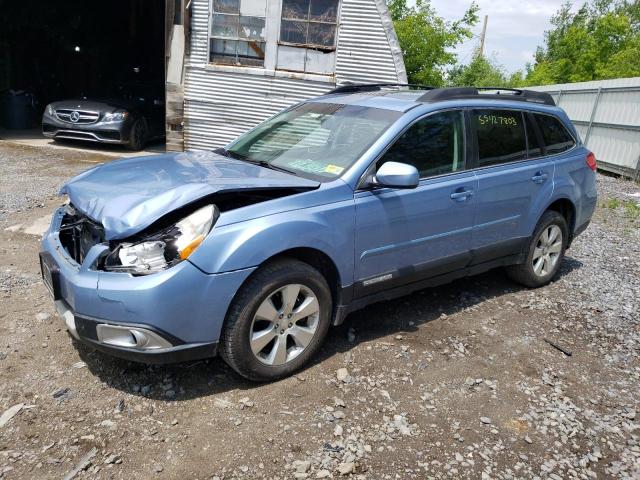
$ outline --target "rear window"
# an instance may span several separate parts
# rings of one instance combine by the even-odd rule
[[[542,134],[546,149],[546,154],[551,155],[563,152],[573,147],[575,143],[572,137],[559,119],[549,115],[538,114],[534,114],[535,119]]]
[[[479,160],[480,167],[493,165],[515,161],[527,158],[527,149],[525,129],[522,112],[510,110],[483,109],[473,111],[472,120],[477,136]]]

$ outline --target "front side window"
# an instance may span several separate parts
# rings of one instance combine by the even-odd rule
[[[575,143],[573,139],[566,129],[558,119],[550,115],[534,114],[537,123],[542,135],[545,145],[547,155],[553,155],[568,150],[573,147]]]
[[[330,49],[335,49],[335,42],[339,0],[282,0],[282,16],[280,34],[280,42],[293,45]]]
[[[527,158],[527,148],[524,121],[522,113],[518,111],[490,109],[472,110],[472,123],[477,135],[479,166],[481,167],[511,162]]]
[[[401,112],[351,105],[309,102],[294,107],[266,121],[253,130],[243,135],[226,150],[229,156],[250,162],[265,163],[276,168],[284,169],[305,177],[321,180],[338,177],[356,162],[361,155],[401,116]]]
[[[212,0],[212,9],[209,56],[212,63],[232,65],[263,66],[265,54],[265,32],[266,0]]]
[[[410,164],[416,167],[422,178],[454,172],[464,169],[464,122],[463,111],[448,111],[429,116],[414,123],[390,148],[378,163],[378,167],[388,161]]]

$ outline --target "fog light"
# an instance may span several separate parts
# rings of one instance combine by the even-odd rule
[[[133,348],[143,350],[151,350],[163,348],[169,348],[173,345],[165,339],[154,332],[143,328],[135,327],[128,327],[104,324],[100,324],[95,327],[99,343],[120,347]]]

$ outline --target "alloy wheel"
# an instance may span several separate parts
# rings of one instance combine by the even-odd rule
[[[534,273],[538,276],[545,276],[554,270],[562,252],[563,243],[562,232],[559,226],[554,224],[549,226],[544,229],[538,239],[532,258],[532,264]]]
[[[255,314],[252,322],[249,335],[250,347],[253,353],[261,363],[272,366],[288,363],[301,354],[309,345],[314,337],[319,324],[320,312],[320,305],[315,294],[309,287],[299,284],[288,284],[270,293],[260,305]]]

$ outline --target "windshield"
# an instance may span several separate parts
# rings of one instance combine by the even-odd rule
[[[295,173],[305,177],[320,180],[336,178],[349,168],[402,113],[383,109],[358,106],[324,103],[303,103],[268,120],[252,131],[240,137],[227,151],[229,155],[241,159],[265,164]]]

